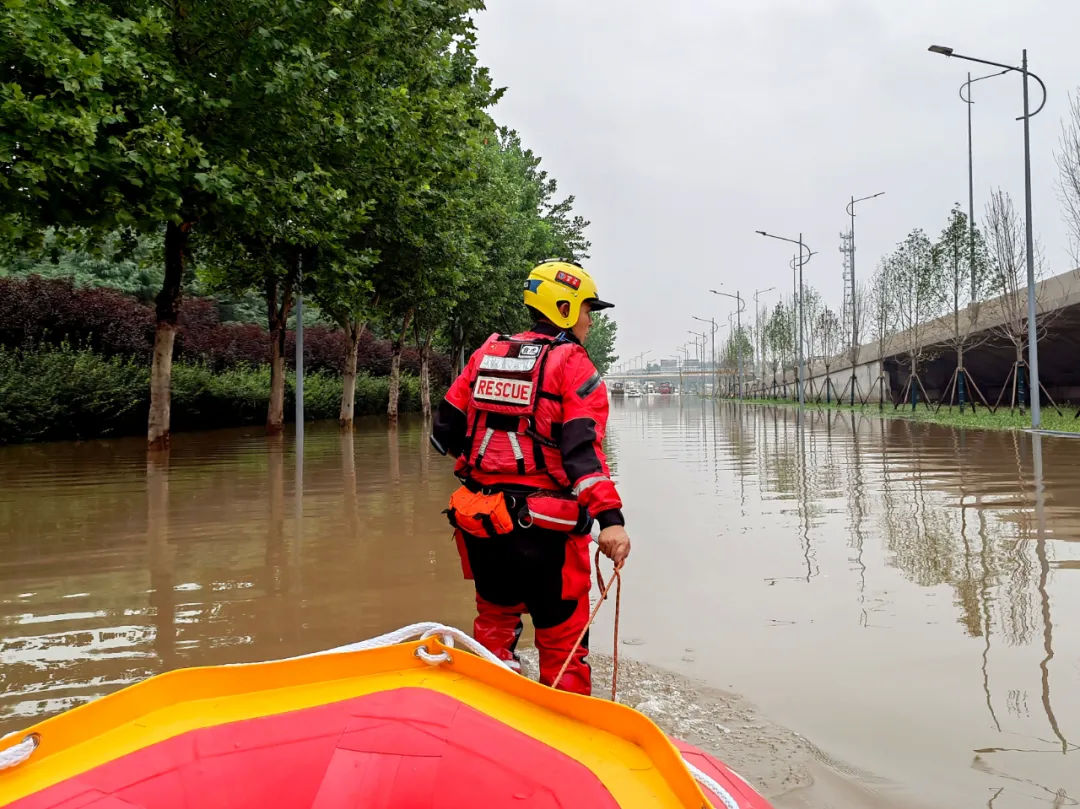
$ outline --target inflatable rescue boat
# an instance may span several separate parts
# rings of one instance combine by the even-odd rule
[[[0,740],[0,805],[18,809],[357,809],[551,809],[681,808],[768,809],[768,803],[732,770],[699,750],[669,738],[643,714],[614,702],[555,691],[510,671],[462,632],[426,623],[330,652],[271,662],[175,670],[145,680]],[[454,647],[455,638],[476,654]]]

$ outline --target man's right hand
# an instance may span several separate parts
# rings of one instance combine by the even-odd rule
[[[631,543],[624,526],[618,525],[611,525],[601,530],[598,539],[598,544],[602,553],[612,560],[616,568],[620,568],[630,553]]]

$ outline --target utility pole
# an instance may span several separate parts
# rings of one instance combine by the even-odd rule
[[[880,192],[857,199],[852,195],[847,207],[847,211],[850,217],[850,230],[847,238],[846,251],[843,245],[840,250],[845,253],[845,293],[850,295],[851,342],[851,354],[850,405],[854,407],[855,389],[857,384],[855,364],[857,359],[858,343],[858,320],[855,271],[855,204],[881,196],[886,192]],[[845,235],[841,234],[842,241]]]
[[[1022,76],[1023,102],[1023,114],[1020,119],[1023,123],[1025,190],[1025,228],[1027,275],[1028,351],[1030,406],[1032,429],[1039,429],[1041,425],[1041,387],[1039,371],[1036,315],[1032,202],[1030,153],[1030,119],[1042,110],[1048,98],[1045,83],[1035,74],[1028,70],[1027,49],[1022,49],[1021,67],[958,54],[949,46],[931,45],[929,51],[946,56],[1001,68],[1006,72],[1020,72]],[[1029,78],[1035,80],[1040,86],[1042,97],[1040,104],[1034,111],[1030,111]]]
[[[714,380],[714,392],[718,392],[720,383],[719,375],[717,372],[715,358],[715,335],[717,326],[714,318],[705,319],[693,315],[692,318],[701,322],[710,324],[711,328],[710,336],[711,348],[710,361],[711,365],[710,372],[711,376]]]
[[[725,296],[737,300],[737,331],[732,339],[737,353],[737,371],[738,375],[737,388],[737,397],[743,399],[743,388],[742,384],[743,376],[743,369],[741,343],[742,332],[741,329],[741,312],[743,308],[743,302],[741,298],[741,293],[737,290],[734,295],[714,289],[709,290],[714,294]]]
[[[303,314],[303,291],[302,286],[303,270],[301,253],[298,270],[296,296],[295,363],[295,406],[296,438],[298,446],[302,447],[304,435],[304,369],[303,365],[304,353]]]

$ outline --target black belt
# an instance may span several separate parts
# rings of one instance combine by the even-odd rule
[[[463,485],[472,492],[477,493],[481,493],[487,495],[500,493],[512,496],[519,496],[523,497],[541,491],[546,491],[538,487],[515,486],[511,484],[505,484],[483,485],[470,478],[462,478]]]

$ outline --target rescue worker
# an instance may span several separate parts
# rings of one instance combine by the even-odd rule
[[[551,685],[589,618],[590,534],[594,520],[599,526],[598,547],[619,567],[631,551],[619,497],[611,478],[602,446],[608,414],[607,388],[583,346],[591,324],[591,313],[613,306],[599,298],[595,282],[581,266],[566,260],[550,259],[536,266],[525,281],[523,299],[535,322],[528,331],[512,336],[494,334],[475,352],[438,407],[430,440],[437,451],[457,458],[455,473],[464,484],[452,495],[448,511],[466,578],[474,579],[477,610],[473,636],[498,657],[520,672],[516,649],[526,611],[532,618],[540,660],[540,682]],[[585,695],[592,692],[587,635],[556,687]]]

